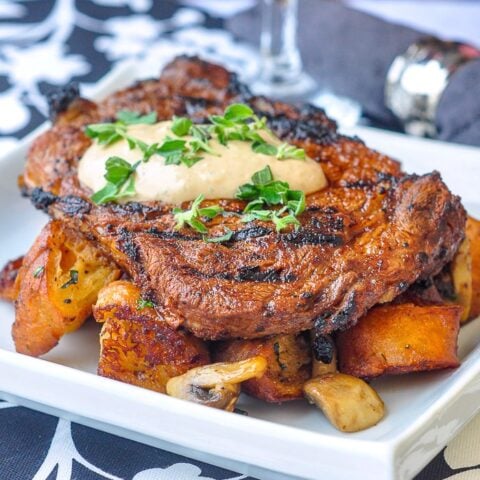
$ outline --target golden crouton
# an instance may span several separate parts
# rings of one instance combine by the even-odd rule
[[[160,318],[150,302],[141,298],[140,290],[128,281],[116,281],[102,289],[94,309],[95,319],[99,322],[104,322],[100,336],[101,351],[98,369],[99,375],[164,393],[166,384],[170,378],[178,376],[193,368],[210,363],[209,353],[205,344],[185,331],[175,330]]]
[[[95,245],[76,231],[68,228],[61,222],[53,220],[46,225],[25,257],[16,280],[17,298],[15,303],[16,311],[12,333],[17,351],[34,356],[42,355],[55,346],[63,335],[79,328],[90,315],[100,289],[105,285],[118,278],[121,272],[112,262],[101,253]]]
[[[311,349],[308,334],[298,335],[278,335],[257,339],[223,342],[215,346],[215,360],[223,362],[234,362],[256,356],[263,356],[267,361],[267,370],[262,377],[249,380],[242,384],[242,391],[257,398],[274,403],[303,398],[303,384],[311,377]]]
[[[469,217],[467,221],[466,233],[470,241],[471,262],[472,272],[472,300],[469,318],[477,318],[480,314],[480,221],[473,218]]]
[[[23,261],[23,256],[13,260],[9,261],[0,272],[0,299],[2,299],[13,302],[16,298],[18,293],[15,285],[19,270],[22,265]]]
[[[456,353],[457,349],[457,338],[462,307],[457,305],[442,305],[420,306],[412,304],[392,304],[374,307],[351,328],[336,335],[338,354],[338,367],[340,372],[359,377],[370,378],[385,374],[395,374],[457,367],[459,363]]]

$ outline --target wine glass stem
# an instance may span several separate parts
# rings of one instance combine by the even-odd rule
[[[262,81],[277,84],[285,84],[294,82],[300,75],[302,71],[302,63],[300,54],[297,43],[297,34],[298,0],[263,0],[261,45],[262,65],[261,75]]]

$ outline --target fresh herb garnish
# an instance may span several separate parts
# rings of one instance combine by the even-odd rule
[[[117,120],[122,123],[126,125],[145,124],[155,124],[157,121],[157,114],[153,111],[145,115],[142,115],[136,112],[124,110],[117,113]]]
[[[130,149],[139,149],[143,154],[140,160],[132,165],[120,157],[111,157],[107,160],[105,177],[108,183],[91,197],[93,202],[100,204],[135,195],[134,173],[141,162],[148,162],[154,154],[164,157],[166,165],[183,165],[191,167],[202,159],[202,152],[216,154],[208,142],[215,136],[221,144],[226,145],[233,140],[251,142],[251,147],[254,152],[276,157],[278,160],[306,158],[304,150],[285,143],[277,147],[267,142],[258,132],[262,130],[268,131],[265,118],[259,118],[249,106],[244,104],[232,104],[225,109],[223,115],[213,115],[209,117],[210,124],[198,125],[193,123],[191,119],[183,117],[173,117],[171,131],[177,138],[167,137],[162,143],[158,142],[149,145],[145,142],[128,134],[128,126],[140,124],[154,124],[157,120],[156,111],[145,115],[125,110],[119,112],[115,123],[102,123],[88,125],[85,130],[86,135],[103,145],[110,145],[122,139],[128,143]],[[290,213],[295,216],[299,214],[301,198],[288,188],[288,183],[270,180],[259,183],[247,184],[240,187],[238,198],[249,200],[246,211],[261,210],[264,205],[286,205]],[[279,223],[278,218],[272,221],[276,222],[277,228],[284,228],[285,220]],[[192,221],[200,228],[196,219],[192,216]],[[289,223],[294,223],[294,219],[289,219]]]
[[[141,161],[139,161],[132,165],[125,160],[116,156],[108,158],[106,162],[106,172],[104,176],[108,183],[100,190],[93,194],[91,198],[94,203],[101,204],[111,201],[115,201],[119,199],[135,195],[134,180],[133,175]]]
[[[150,300],[148,300],[143,298],[139,298],[137,302],[137,310],[142,310],[146,308],[154,308],[154,303]]]
[[[234,233],[233,231],[227,228],[225,234],[221,236],[212,237],[208,237],[204,239],[206,242],[213,243],[219,243],[228,242],[232,237]]]
[[[70,279],[65,283],[61,286],[61,289],[65,289],[72,285],[74,285],[78,283],[78,275],[79,275],[77,270],[70,270]]]
[[[34,278],[38,278],[43,272],[45,269],[45,267],[43,266],[39,266],[34,270],[33,275]]]
[[[139,124],[154,124],[157,120],[157,115],[155,111],[143,116],[135,112],[127,111],[120,111],[117,115],[117,121],[113,123],[101,123],[88,125],[85,130],[85,134],[89,137],[97,140],[100,145],[110,145],[124,138],[129,143],[129,147],[132,149],[139,145],[138,142],[141,142],[146,148],[146,144],[127,135],[127,126]]]
[[[294,145],[291,145],[284,143],[278,147],[275,155],[278,160],[291,159],[295,159],[304,160],[306,157],[305,151],[303,149],[295,147]]]
[[[192,142],[188,142],[185,140],[167,138],[164,143],[157,148],[156,153],[164,157],[166,165],[178,165],[183,164],[190,167],[202,159],[202,157],[196,154],[199,150],[199,148],[193,147]]]
[[[265,142],[254,142],[252,145],[252,150],[257,153],[265,154],[266,155],[273,156],[277,155],[277,148],[273,145],[269,144]]]
[[[186,224],[198,232],[204,234],[208,233],[207,227],[202,223],[201,218],[204,217],[211,219],[223,212],[223,210],[220,206],[216,205],[200,208],[200,204],[204,199],[204,195],[201,194],[193,201],[189,210],[183,210],[179,208],[173,209],[174,218],[176,222],[176,230],[181,229]]]
[[[244,209],[243,221],[247,222],[253,220],[270,221],[274,223],[277,231],[280,231],[292,224],[297,227],[301,224],[296,217],[302,213],[305,209],[305,193],[299,190],[291,190],[288,183],[282,181],[274,180],[272,172],[268,164],[265,168],[254,173],[252,177],[252,183],[245,184],[239,187],[236,197],[249,202]],[[277,206],[283,205],[283,209],[275,210],[267,207]]]
[[[190,119],[183,117],[173,117],[173,120],[171,129],[174,134],[180,137],[182,137],[188,135],[193,124],[193,123]]]

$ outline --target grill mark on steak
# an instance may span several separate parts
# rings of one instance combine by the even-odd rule
[[[271,224],[258,221],[245,225],[237,215],[245,206],[240,200],[220,200],[221,207],[233,214],[217,217],[208,223],[210,237],[222,235],[227,227],[234,232],[230,240],[222,244],[207,243],[187,227],[176,231],[171,206],[159,202],[94,205],[85,200],[92,193],[83,191],[76,178],[76,164],[91,141],[82,134],[84,125],[114,117],[119,109],[129,109],[144,113],[155,110],[161,120],[189,110],[196,123],[248,95],[225,68],[183,56],[168,65],[161,77],[116,93],[98,104],[79,99],[59,115],[53,128],[35,141],[29,154],[24,184],[35,205],[97,240],[103,250],[111,255],[156,304],[157,311],[175,328],[181,325],[203,339],[252,338],[316,328],[318,336],[349,327],[376,303],[395,297],[408,286],[438,273],[453,256],[464,236],[465,212],[458,198],[451,194],[437,173],[422,176],[404,175],[397,162],[366,147],[364,143],[338,134],[335,123],[320,109],[310,106],[298,108],[262,97],[248,97],[248,102],[258,114],[267,116],[270,128],[281,138],[302,148],[322,166],[329,183],[329,188],[308,196],[306,210],[299,218],[302,227],[277,233]]]
[[[137,263],[140,259],[140,252],[138,247],[135,242],[133,234],[125,228],[119,228],[119,237],[116,243],[118,248],[121,252],[125,253],[130,260]]]
[[[196,277],[204,279],[215,279],[231,281],[239,283],[251,282],[258,283],[290,283],[295,281],[296,279],[295,275],[291,273],[285,273],[281,270],[277,269],[268,269],[263,271],[257,266],[245,266],[240,268],[236,273],[221,272],[212,274],[207,274],[191,267],[185,268],[188,273]]]
[[[92,208],[92,204],[89,202],[77,196],[73,195],[68,195],[60,198],[56,201],[61,205],[62,210],[67,216],[74,217],[89,213]]]
[[[296,231],[289,233],[280,235],[282,241],[287,242],[298,245],[319,245],[326,244],[334,246],[339,246],[343,244],[343,239],[340,235],[326,234],[310,231],[303,229],[302,230]]]
[[[30,195],[30,199],[34,206],[38,209],[47,213],[50,206],[57,201],[58,197],[50,192],[44,190],[40,187],[36,187],[31,190]],[[28,191],[24,188],[22,193],[26,196],[28,195]]]
[[[232,236],[231,241],[240,241],[257,238],[265,236],[271,233],[274,230],[259,226],[253,226],[234,232]]]

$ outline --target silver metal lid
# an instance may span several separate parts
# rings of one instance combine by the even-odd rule
[[[441,97],[452,74],[462,65],[472,60],[480,57],[480,50],[472,46],[458,42],[451,42],[443,41],[433,37],[427,37],[411,45],[404,54],[397,56],[391,65],[387,74],[385,89],[385,104],[400,120],[403,124],[406,132],[412,135],[434,137],[436,136],[435,115]]]

